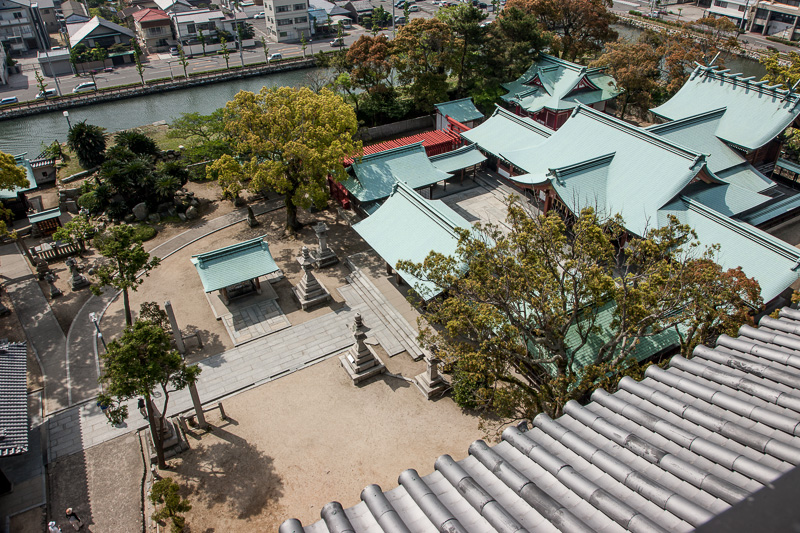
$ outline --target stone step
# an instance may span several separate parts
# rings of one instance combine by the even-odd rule
[[[359,270],[355,270],[348,278],[348,282],[356,289],[365,301],[398,340],[415,360],[422,358],[425,354],[423,350],[416,342],[416,332],[408,323],[388,302],[373,283]]]
[[[357,281],[348,279],[350,285],[359,297],[379,319],[381,324],[380,328],[376,328],[375,336],[390,356],[409,350],[407,343],[402,342],[402,337],[397,333],[397,329],[393,325],[386,317],[380,305],[375,301],[364,287]]]

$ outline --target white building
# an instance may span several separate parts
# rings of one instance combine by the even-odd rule
[[[266,32],[268,38],[275,42],[295,42],[300,40],[303,35],[308,39],[310,35],[310,26],[308,10],[308,0],[265,0],[264,4],[265,10]]]

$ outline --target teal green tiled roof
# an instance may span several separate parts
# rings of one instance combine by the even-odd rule
[[[748,162],[744,162],[734,167],[715,173],[716,177],[723,181],[758,193],[762,193],[774,187],[775,183],[771,180],[759,172]]]
[[[363,156],[360,162],[355,162],[351,165],[351,169],[355,176],[351,175],[342,182],[345,187],[355,198],[364,203],[382,199],[387,197],[391,194],[393,185],[398,181],[402,181],[415,189],[424,187],[451,178],[448,174],[435,167],[428,158],[421,142],[396,148],[373,154]]]
[[[693,228],[702,244],[708,246],[719,243],[720,248],[716,260],[725,270],[740,267],[747,276],[755,278],[761,286],[761,295],[765,302],[771,301],[798,279],[798,266],[800,262],[800,250],[748,224],[728,217],[686,196],[683,196],[660,209],[657,222],[662,225],[667,223],[667,215],[672,214],[681,222]]]
[[[682,192],[685,196],[692,198],[726,216],[735,216],[772,200],[771,197],[748,190],[733,184],[708,184],[700,182],[689,186]]]
[[[191,260],[194,265],[203,284],[205,293],[212,292],[238,283],[270,274],[279,270],[272,256],[264,235],[256,238],[226,247],[193,256]]]
[[[776,202],[768,204],[755,211],[739,218],[744,221],[755,226],[762,224],[783,215],[800,208],[800,194],[797,194],[784,198]]]
[[[542,53],[527,71],[517,80],[502,85],[509,93],[501,97],[505,101],[518,104],[528,112],[535,113],[544,108],[555,110],[571,109],[580,104],[591,105],[615,98],[621,91],[617,90],[614,79],[601,68],[589,68]],[[589,82],[594,89],[575,90],[576,86],[584,79]],[[537,79],[541,82],[541,86],[531,84]]]
[[[449,173],[454,173],[458,171],[484,162],[486,158],[477,148],[476,144],[471,144],[446,153],[435,155],[429,158],[432,164],[441,171]]]
[[[638,235],[643,235],[652,222],[657,210],[673,198],[701,172],[706,171],[704,156],[656,135],[590,108],[581,106],[574,111],[572,117],[548,139],[538,145],[515,151],[501,151],[500,156],[518,168],[539,179],[548,178],[563,202],[576,211],[588,206],[596,207],[605,215],[622,214],[627,229]]]
[[[28,215],[28,219],[31,224],[35,224],[43,221],[48,220],[55,218],[59,218],[61,216],[61,212],[60,208],[56,207],[51,209]]]
[[[421,264],[432,250],[445,255],[454,255],[458,242],[458,236],[455,231],[456,227],[468,229],[471,225],[439,200],[432,201],[425,199],[410,187],[402,182],[398,182],[389,198],[369,217],[355,224],[353,228],[393,269],[400,260],[409,260]],[[404,271],[398,271],[403,278],[423,299],[428,300],[440,293],[441,289],[430,282],[421,280]]]
[[[752,150],[763,146],[776,137],[800,115],[800,95],[778,89],[779,85],[767,86],[762,82],[730,74],[728,70],[715,70],[711,67],[698,66],[678,92],[664,104],[650,111],[669,120],[677,120],[725,108],[715,133],[716,137],[746,150]]]
[[[435,107],[440,114],[447,116],[459,122],[463,123],[484,118],[484,116],[475,106],[471,98],[465,98],[458,100],[436,104]]]
[[[502,151],[517,150],[531,148],[541,143],[549,137],[553,132],[529,118],[521,117],[501,108],[497,107],[492,115],[483,123],[461,134],[461,136],[469,142],[477,144],[483,151],[496,156]]]

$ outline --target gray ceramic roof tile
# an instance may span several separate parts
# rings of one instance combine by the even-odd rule
[[[0,345],[0,407],[0,457],[15,455],[26,452],[28,448],[27,385],[26,376],[26,343],[8,343]]]
[[[346,511],[356,533],[381,531],[373,511],[386,523],[387,517],[401,521],[412,533],[437,531],[427,512],[438,509],[432,516],[444,525],[447,520],[469,533],[497,531],[585,531],[650,533],[657,531],[688,531],[754,492],[800,462],[800,311],[784,309],[779,320],[765,320],[760,328],[743,328],[741,338],[722,338],[717,348],[698,347],[692,360],[674,357],[668,370],[651,368],[640,383],[624,377],[614,395],[598,390],[585,408],[572,401],[557,420],[540,414],[533,420],[534,428],[523,433],[513,427],[503,433],[503,442],[493,447],[477,440],[470,448],[470,456],[458,463],[443,455],[436,464],[448,477],[437,471],[421,479],[428,485],[421,504],[403,486],[384,493],[364,491],[372,508],[362,503]],[[305,528],[306,533],[326,533],[323,521]]]

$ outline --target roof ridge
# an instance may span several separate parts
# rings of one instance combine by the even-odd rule
[[[235,250],[245,249],[251,247],[255,247],[256,243],[261,248],[265,243],[268,247],[268,243],[266,240],[267,234],[264,235],[214,250],[191,256],[193,260],[203,261],[212,259],[231,252]]]
[[[766,85],[768,80],[752,81],[755,76],[741,76],[741,74],[728,74],[731,69],[719,69],[715,70],[713,66],[706,66],[699,64],[691,76],[690,80],[698,74],[702,77],[712,78],[740,87],[744,87],[757,90],[761,94],[779,95],[788,99],[792,99],[796,101],[800,98],[800,94],[784,89],[780,89],[774,85]]]
[[[541,52],[539,54],[540,57],[562,66],[571,70],[580,71],[587,68],[583,66],[572,62]]]
[[[423,141],[418,141],[418,142],[406,145],[396,147],[370,154],[362,155],[361,158],[361,163],[354,162],[353,164],[364,164],[365,162],[378,160],[390,155],[394,155],[405,151],[412,152],[411,148],[420,148],[424,151]],[[412,150],[416,152],[420,150]]]
[[[428,157],[430,161],[435,161],[446,158],[455,154],[465,153],[476,147],[476,143],[473,142],[460,147],[450,151],[437,154]]]
[[[627,131],[632,135],[651,143],[659,145],[686,159],[696,162],[701,161],[705,162],[706,155],[695,151],[636,126],[631,125],[621,120],[586,106],[582,104],[578,104],[572,114],[573,117],[577,114],[581,113],[600,122],[603,122],[619,130]]]
[[[427,200],[418,193],[410,186],[401,180],[397,180],[393,187],[393,192],[389,199],[396,192],[418,207],[422,213],[429,217],[433,221],[456,238],[459,236],[454,229],[459,226],[446,215],[439,210],[433,202],[433,200]]]
[[[788,259],[798,262],[798,266],[800,266],[800,250],[782,242],[763,231],[751,225],[726,216],[694,199],[684,195],[680,195],[681,200],[685,202],[689,208],[701,214],[742,235],[746,236]]]
[[[679,119],[673,120],[660,124],[653,124],[642,129],[650,132],[665,131],[673,129],[670,127],[679,126],[696,121],[698,122],[716,115],[723,116],[728,107],[722,107],[716,109],[700,113]]]
[[[577,172],[584,169],[600,166],[610,161],[616,154],[616,152],[610,152],[610,153],[561,167],[547,169],[552,173],[559,177]]]
[[[540,129],[531,119],[530,122],[524,120],[524,117],[521,117],[503,108],[496,104],[496,108],[492,115],[492,117],[498,114],[502,115],[506,118],[511,120],[526,128],[541,134],[543,132],[548,138],[555,132],[542,128]]]

